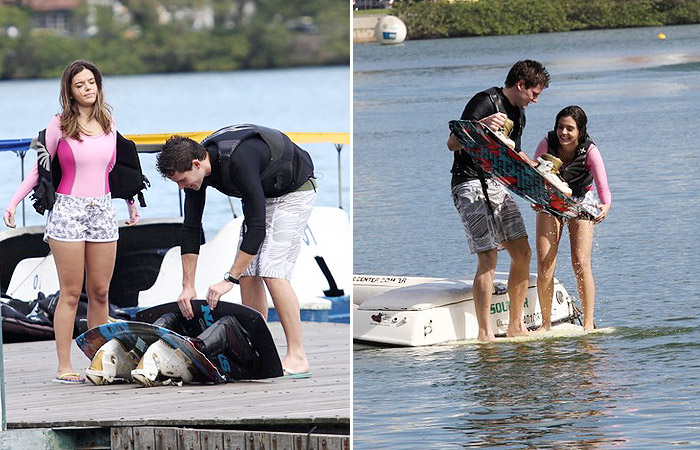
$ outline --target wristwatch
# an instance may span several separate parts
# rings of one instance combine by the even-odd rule
[[[239,281],[239,279],[232,276],[230,272],[226,272],[224,276],[224,280],[236,284],[240,284]]]

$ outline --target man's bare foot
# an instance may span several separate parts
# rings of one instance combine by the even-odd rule
[[[495,336],[492,331],[479,330],[478,337],[477,336],[478,341],[483,342],[493,342],[496,340]]]
[[[545,324],[544,322],[540,327],[535,330],[535,332],[542,332],[551,331],[551,323]]]
[[[522,321],[521,322],[509,324],[506,335],[508,337],[527,336],[531,333],[530,332]]]

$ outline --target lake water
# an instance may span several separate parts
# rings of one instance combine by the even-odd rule
[[[700,266],[700,241],[697,237],[700,214],[700,163],[696,157],[697,126],[700,113],[700,25],[534,35],[413,41],[398,46],[354,45],[354,273],[472,278],[477,258],[469,254],[462,227],[450,197],[451,153],[446,149],[447,121],[459,117],[466,102],[476,92],[503,82],[510,66],[519,59],[535,59],[545,63],[552,77],[550,86],[528,110],[522,147],[531,155],[540,139],[552,128],[556,113],[566,105],[578,104],[589,114],[589,133],[602,152],[614,201],[608,218],[596,228],[592,265],[596,282],[596,325],[617,328],[613,334],[532,343],[404,349],[356,349],[354,353],[354,448],[453,448],[482,446],[504,448],[667,448],[673,445],[700,448],[700,284],[695,270]],[[560,246],[557,275],[574,296],[576,292],[566,232]],[[532,240],[536,217],[524,201],[518,198]],[[502,252],[497,270],[508,271],[509,258]],[[656,38],[663,30],[666,40]]]
[[[255,123],[290,132],[350,132],[351,87],[349,66],[216,73],[164,74],[105,77],[106,99],[113,107],[118,129],[124,134],[180,132],[213,130],[236,123]],[[60,110],[58,99],[60,86],[58,79],[44,80],[0,81],[0,139],[30,138],[47,125],[52,116]],[[145,193],[148,206],[141,211],[142,218],[179,216],[177,187],[170,181],[162,179],[155,169],[155,155],[141,154],[142,167],[153,186]],[[301,145],[312,155],[320,185],[316,206],[339,206],[338,153],[332,143]],[[210,189],[204,219],[205,234],[209,239],[233,217],[227,197]],[[20,181],[20,160],[13,152],[0,153],[0,204],[6,205]],[[351,148],[347,144],[340,152],[342,183],[342,207],[350,212],[350,178]],[[45,224],[45,218],[35,213],[30,203],[26,202],[26,225]],[[127,219],[126,206],[117,202],[119,217]],[[26,158],[26,171],[37,159],[30,152]],[[236,199],[233,204],[237,214],[243,213]],[[21,224],[21,209],[18,207],[18,223]]]

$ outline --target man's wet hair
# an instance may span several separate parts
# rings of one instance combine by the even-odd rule
[[[168,139],[162,147],[160,153],[157,154],[156,165],[157,169],[164,178],[168,178],[176,172],[186,172],[192,168],[193,159],[204,160],[206,154],[206,150],[202,145],[191,139],[186,137],[175,135]]]
[[[545,66],[538,62],[533,60],[522,60],[515,63],[511,68],[505,80],[505,87],[512,87],[516,85],[518,81],[523,81],[526,89],[529,89],[538,86],[542,86],[543,88],[547,88],[550,80],[550,76]]]

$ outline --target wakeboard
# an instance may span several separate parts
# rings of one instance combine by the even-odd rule
[[[192,380],[198,382],[222,382],[241,379],[258,379],[282,376],[283,372],[278,354],[273,339],[265,322],[259,312],[242,305],[220,302],[213,311],[204,300],[192,300],[194,316],[192,320],[182,321],[184,336],[168,329],[152,325],[161,315],[171,312],[180,312],[176,302],[160,305],[141,311],[137,315],[138,321],[124,321],[109,323],[90,329],[76,338],[76,343],[86,356],[91,360],[103,344],[112,339],[118,339],[127,351],[133,351],[141,358],[149,346],[161,338],[172,347],[182,352],[197,370],[199,376]],[[228,315],[234,316],[245,330],[252,345],[256,357],[251,365],[243,367],[224,354],[219,354],[211,361],[196,347],[188,336],[195,337],[219,319]]]
[[[450,129],[462,146],[485,171],[493,175],[494,179],[507,187],[511,191],[555,216],[569,219],[574,218],[592,219],[600,213],[598,209],[583,204],[557,187],[541,173],[530,165],[517,153],[500,140],[492,130],[485,125],[477,121],[454,120],[449,122]]]
[[[105,324],[91,329],[76,338],[76,342],[79,347],[88,358],[92,359],[101,346],[113,339],[117,339],[128,349],[136,348],[142,357],[149,346],[161,338],[173,348],[180,351],[197,370],[197,376],[192,380],[198,382],[213,382],[218,383],[227,381],[226,378],[212,362],[194,346],[191,340],[170,330],[142,322],[128,321],[122,321]]]

